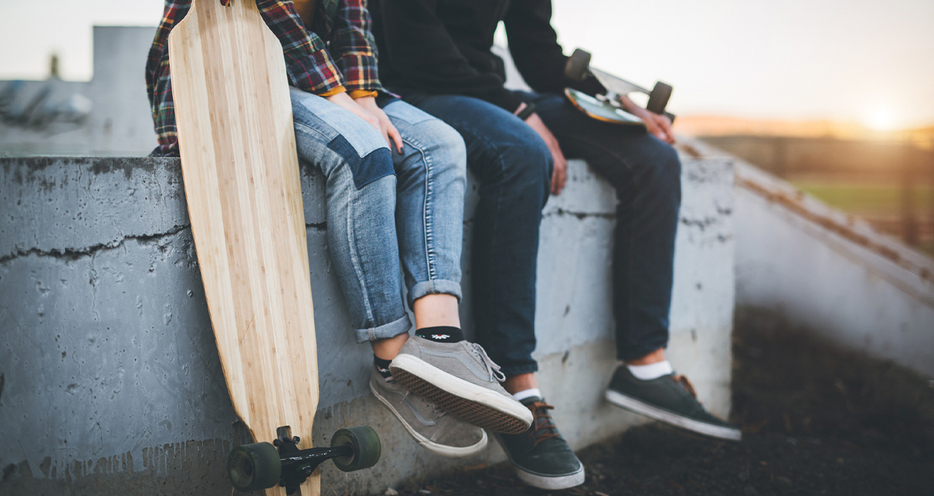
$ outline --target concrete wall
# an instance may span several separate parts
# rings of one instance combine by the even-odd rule
[[[865,222],[838,212],[771,175],[736,159],[736,283],[738,318],[768,314],[820,335],[846,348],[863,351],[879,358],[889,359],[931,377],[934,373],[934,261],[891,238],[877,233]],[[705,156],[728,156],[722,152],[696,144]]]
[[[3,470],[0,494],[230,494],[223,467],[228,449],[248,439],[231,408],[213,340],[191,237],[177,159],[39,158],[0,158],[0,466]],[[539,266],[538,330],[542,388],[556,408],[556,421],[576,449],[643,420],[607,405],[600,396],[614,366],[609,267],[615,202],[612,190],[580,162],[571,162],[567,191],[546,206]],[[682,215],[678,236],[670,354],[679,371],[690,375],[706,405],[721,416],[729,413],[730,339],[733,300],[732,161],[727,158],[699,158],[685,154]],[[319,349],[321,401],[316,417],[314,444],[325,444],[335,428],[368,423],[380,433],[387,455],[373,469],[345,475],[326,463],[323,483],[336,493],[373,493],[456,466],[501,461],[504,455],[495,443],[480,457],[457,463],[420,451],[384,407],[369,396],[366,384],[371,357],[370,347],[353,343],[344,302],[331,271],[327,250],[321,177],[305,169],[302,177]],[[465,233],[470,239],[475,186],[471,184]],[[469,296],[461,309],[466,324],[471,323]],[[469,286],[470,267],[465,265],[465,285]]]

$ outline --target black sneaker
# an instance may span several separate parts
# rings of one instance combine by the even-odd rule
[[[741,441],[741,432],[737,427],[710,414],[697,400],[694,388],[685,377],[672,374],[649,380],[642,380],[635,378],[625,365],[620,365],[615,372],[605,395],[610,403],[623,408],[675,426],[708,436],[728,440]]]
[[[534,420],[530,428],[524,434],[496,434],[497,438],[516,470],[519,478],[528,485],[542,489],[565,489],[583,484],[585,480],[584,467],[566,441],[562,438],[547,411],[555,407],[545,403],[543,399],[533,396],[520,401],[533,413]]]

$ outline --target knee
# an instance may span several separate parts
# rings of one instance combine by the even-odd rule
[[[502,181],[518,191],[532,191],[539,190],[543,191],[543,196],[547,197],[550,190],[551,175],[554,167],[554,162],[550,151],[541,139],[519,141],[509,144],[501,154],[502,166],[500,170]]]
[[[329,188],[328,192],[329,203],[334,201],[352,203],[355,210],[363,209],[373,212],[394,212],[396,203],[396,175],[389,174],[371,181],[360,187],[352,186],[347,188],[343,191]]]
[[[437,174],[442,175],[451,181],[466,182],[466,147],[463,138],[456,130],[439,119],[435,119],[425,124],[430,124],[429,128],[418,138],[426,143],[425,150]]]
[[[650,138],[653,146],[633,164],[635,168],[636,183],[638,187],[650,190],[653,196],[662,197],[674,195],[680,199],[680,189],[681,163],[677,153],[673,147],[654,138]]]
[[[369,150],[364,150],[362,155],[343,135],[339,135],[328,143],[327,147],[339,164],[339,166],[325,172],[330,183],[333,176],[343,176],[349,179],[358,191],[371,183],[389,176],[394,176],[394,171],[391,153],[385,145]]]

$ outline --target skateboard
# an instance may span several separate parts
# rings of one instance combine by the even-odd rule
[[[228,391],[234,408],[256,442],[234,448],[228,458],[228,474],[234,488],[244,491],[264,489],[267,496],[287,494],[319,495],[321,486],[318,465],[329,458],[344,472],[370,467],[380,459],[380,443],[375,431],[366,426],[335,431],[329,447],[311,447],[312,427],[319,396],[315,329],[303,205],[287,77],[281,44],[267,27],[253,0],[234,0],[223,6],[220,0],[197,0],[169,37],[170,64],[183,177],[190,220],[208,308]]]
[[[651,91],[632,83],[590,66],[591,53],[576,48],[567,61],[564,73],[573,80],[582,81],[590,77],[596,78],[607,90],[606,94],[598,95],[594,97],[567,87],[565,93],[570,102],[592,118],[607,122],[632,125],[644,125],[641,119],[623,110],[618,101],[618,97],[634,93],[642,93],[648,95],[649,99],[645,108],[654,113],[667,116],[674,123],[675,115],[665,111],[672,92],[672,86],[658,81]]]

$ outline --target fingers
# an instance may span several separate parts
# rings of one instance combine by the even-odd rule
[[[564,188],[566,183],[566,160],[556,141],[553,143],[549,143],[549,147],[551,151],[554,162],[554,168],[551,180],[551,193],[555,195],[560,195]]]
[[[655,118],[661,130],[664,132],[665,136],[664,141],[670,144],[674,144],[675,140],[673,132],[671,128],[671,122],[667,116],[662,116],[660,115]]]
[[[392,140],[395,144],[398,152],[401,154],[403,153],[403,143],[401,135],[397,129],[391,123],[387,122],[387,134]],[[392,143],[389,143],[390,148],[392,147]]]

